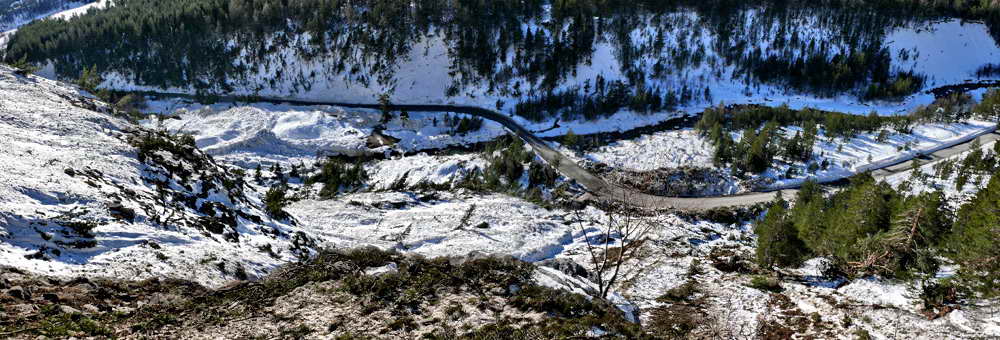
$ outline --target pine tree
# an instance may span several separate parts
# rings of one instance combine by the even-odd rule
[[[284,209],[287,204],[288,200],[286,196],[287,194],[287,188],[283,185],[272,186],[266,193],[263,200],[265,211],[270,217],[280,220],[285,220],[291,217]]]
[[[787,203],[779,194],[771,205],[764,220],[755,225],[754,230],[757,235],[756,259],[761,266],[768,268],[775,266],[793,266],[799,264],[807,252],[805,245],[798,237],[793,221],[788,218],[787,209]]]
[[[825,243],[820,251],[848,261],[858,261],[867,254],[857,247],[857,243],[863,239],[874,235],[887,229],[890,215],[888,200],[891,196],[887,193],[893,190],[883,183],[876,183],[870,175],[866,174],[853,177],[851,185],[847,190],[835,194],[832,198],[833,204],[824,216],[824,220],[831,227],[825,229]]]
[[[566,134],[563,138],[563,144],[567,147],[571,149],[576,149],[580,142],[579,136],[574,133],[572,129],[569,129]]]
[[[76,83],[84,90],[95,94],[98,92],[97,88],[103,81],[95,65],[89,68],[85,68],[78,79]]]
[[[863,238],[857,244],[861,255],[849,264],[855,272],[881,275],[907,279],[927,276],[937,272],[939,265],[935,248],[943,239],[950,226],[951,219],[943,205],[944,195],[939,192],[910,197],[899,200],[886,230]]]
[[[382,115],[381,118],[381,124],[385,125],[389,123],[393,119],[393,115],[390,109],[391,104],[390,100],[390,96],[388,93],[384,93],[379,96],[378,102],[379,100],[380,110]]]
[[[27,55],[23,55],[21,59],[15,60],[8,65],[15,68],[15,73],[19,75],[24,76],[38,71],[39,67],[32,64],[27,60]]]
[[[826,223],[824,216],[824,205],[825,201],[823,194],[822,187],[814,181],[810,180],[804,182],[796,196],[795,205],[791,212],[792,219],[796,228],[798,237],[804,242],[809,249],[823,249]]]
[[[949,244],[954,251],[950,257],[959,266],[958,277],[964,283],[984,297],[1000,297],[1000,176],[993,176],[986,188],[978,192],[974,198],[960,209]]]

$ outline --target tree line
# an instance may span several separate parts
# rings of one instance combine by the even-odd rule
[[[818,110],[810,108],[795,110],[785,105],[774,107],[754,105],[719,106],[706,109],[694,128],[715,146],[713,159],[716,166],[732,165],[737,174],[765,172],[777,159],[793,162],[811,163],[810,168],[824,168],[830,164],[813,162],[813,148],[820,135],[831,140],[837,138],[848,139],[864,133],[872,134],[877,133],[876,140],[883,141],[892,133],[908,134],[914,125],[924,123],[953,123],[976,117],[993,120],[1000,119],[1000,88],[987,92],[978,104],[967,94],[955,94],[937,99],[933,104],[919,107],[907,115],[881,116],[874,112],[868,115],[856,115]],[[785,137],[781,130],[788,127],[800,128],[793,137]],[[739,140],[733,138],[733,132],[741,132]]]
[[[948,199],[942,190],[910,194],[907,182],[898,189],[877,181],[867,174],[856,175],[845,188],[828,195],[817,183],[807,182],[797,194],[793,205],[779,197],[771,205],[766,217],[754,226],[758,236],[757,261],[766,268],[798,266],[805,259],[820,256],[830,258],[839,272],[849,277],[872,275],[904,280],[932,278],[945,263],[959,265],[958,275],[946,283],[965,290],[967,294],[979,294],[986,297],[1000,297],[1000,214],[1000,176],[992,176],[998,170],[997,147],[987,153],[978,148],[960,162],[962,171],[990,178],[987,184],[968,202],[953,210],[947,203]]]
[[[527,98],[516,111],[525,116],[536,115],[600,116],[614,109],[663,110],[708,97],[704,76],[719,77],[689,70],[733,64],[735,76],[752,84],[768,83],[823,96],[851,92],[865,99],[891,99],[910,94],[922,87],[922,75],[890,68],[892,56],[883,48],[886,31],[903,23],[924,18],[913,11],[890,15],[838,7],[835,2],[785,1],[691,1],[576,1],[316,0],[290,1],[269,0],[121,0],[105,10],[93,11],[68,22],[44,20],[26,26],[13,36],[3,55],[9,61],[25,58],[36,65],[52,61],[58,75],[74,79],[89,67],[103,74],[110,72],[137,84],[164,88],[181,87],[204,93],[275,90],[308,91],[318,82],[343,81],[357,86],[393,88],[396,69],[404,57],[435,36],[446,41],[452,76],[442,95],[452,98],[478,87],[500,98]],[[594,53],[602,45],[611,45],[620,75],[587,75],[594,86],[600,76],[622,88],[588,100],[594,89],[566,88],[567,82],[579,76],[579,69],[594,62]],[[816,27],[831,32],[831,37],[813,37],[800,32],[803,18],[814,18]],[[697,38],[706,33],[714,36],[717,43],[707,45]],[[292,52],[296,60],[279,57],[279,53]],[[313,69],[300,66],[310,62],[320,65]],[[775,33],[764,27],[780,27]]]

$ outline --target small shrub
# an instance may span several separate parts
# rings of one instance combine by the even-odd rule
[[[334,197],[339,193],[341,189],[347,189],[361,186],[370,178],[364,168],[363,164],[357,163],[350,165],[336,159],[331,158],[322,164],[320,173],[308,179],[305,184],[309,185],[319,183],[324,184],[320,192],[320,197],[326,199],[330,199]]]
[[[657,298],[657,302],[670,303],[675,303],[689,300],[692,296],[698,292],[697,286],[697,282],[693,280],[689,280],[684,283],[676,287],[669,290],[663,295]]]
[[[757,275],[752,277],[748,286],[757,289],[765,291],[774,292],[780,292],[784,290],[781,287],[780,282],[776,277],[761,276]]]
[[[264,203],[265,212],[271,217],[280,220],[288,220],[291,216],[283,209],[288,205],[287,188],[283,185],[277,185],[271,187],[265,194],[263,201]]]
[[[853,333],[854,336],[856,340],[872,340],[874,339],[868,331],[864,329],[860,328],[857,328]]]
[[[395,331],[403,330],[407,332],[412,331],[418,328],[416,321],[410,316],[402,316],[404,317],[399,317],[390,322],[387,326],[390,330]]]
[[[63,223],[64,226],[68,228],[81,237],[88,238],[93,238],[96,236],[92,231],[97,227],[97,223],[86,221],[73,221]]]

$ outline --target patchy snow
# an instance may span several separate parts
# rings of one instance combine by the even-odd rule
[[[879,306],[900,308],[906,310],[913,310],[916,306],[915,301],[911,298],[912,294],[907,292],[907,288],[903,285],[884,282],[874,278],[856,279],[838,290],[840,292],[858,300],[865,301],[867,304]]]
[[[77,16],[87,13],[89,10],[94,9],[98,10],[106,7],[111,4],[113,0],[95,0],[95,1],[84,5],[55,13],[47,18],[56,19],[69,20]]]
[[[294,203],[287,210],[299,219],[303,227],[313,230],[320,239],[336,247],[353,247],[371,245],[431,256],[459,256],[474,252],[510,255],[531,262],[553,258],[580,237],[578,227],[569,223],[569,212],[545,209],[523,200],[497,194],[487,195],[452,194],[442,193],[428,196],[409,193],[361,193],[342,196],[336,200],[322,201],[307,200]],[[591,213],[600,213],[590,208]]]
[[[173,133],[186,133],[194,136],[198,146],[210,154],[238,164],[250,164],[264,160],[270,162],[293,163],[323,155],[347,155],[351,156],[395,150],[408,153],[416,151],[467,145],[492,140],[507,133],[503,127],[493,121],[484,121],[482,129],[462,135],[453,133],[452,129],[445,125],[445,117],[466,117],[466,115],[414,112],[405,120],[397,113],[381,133],[400,139],[396,145],[371,149],[366,145],[368,138],[381,123],[382,115],[378,110],[352,109],[330,106],[295,106],[291,105],[226,103],[210,105],[200,105],[174,100],[164,101],[151,101],[146,111],[169,114],[156,116],[143,122],[147,127],[164,129]]]
[[[710,142],[693,129],[685,129],[674,131],[666,131],[643,136],[637,139],[617,142],[588,153],[585,157],[592,161],[606,164],[615,167],[638,171],[647,171],[665,168],[694,167],[700,167],[709,168],[714,166],[712,162],[714,149]]]
[[[790,164],[779,162],[763,173],[755,176],[771,183],[761,189],[774,189],[798,186],[808,178],[823,182],[836,180],[901,162],[967,141],[996,130],[996,122],[972,120],[959,123],[933,123],[914,126],[911,134],[898,134],[890,131],[884,141],[878,141],[878,133],[863,134],[851,139],[836,138],[832,142],[821,131],[813,150],[814,162],[818,165],[825,160],[829,163],[826,169],[820,168],[810,174],[809,164],[799,163]],[[686,167],[701,168],[713,168],[712,159],[715,147],[691,128],[677,131],[666,131],[643,136],[637,139],[618,142],[598,148],[583,156],[586,161],[606,164],[614,168],[635,171],[646,171]],[[801,127],[783,127],[782,132],[786,138],[792,138],[797,132],[802,133]],[[790,168],[795,172],[790,178],[784,178]],[[739,133],[734,133],[735,140],[739,140]]]
[[[539,93],[541,84],[517,77],[497,86],[525,85],[521,95],[501,95],[485,84],[474,82],[454,96],[445,96],[457,77],[470,76],[456,71],[452,43],[437,35],[423,35],[406,50],[386,61],[391,67],[378,69],[377,74],[365,74],[371,59],[358,60],[361,74],[349,72],[330,74],[331,56],[301,60],[301,51],[313,51],[310,34],[290,35],[278,33],[282,40],[288,39],[291,46],[278,48],[262,62],[248,62],[250,53],[235,43],[230,45],[240,57],[233,64],[251,67],[251,74],[230,80],[236,94],[291,98],[306,100],[375,103],[380,95],[388,93],[392,102],[404,104],[445,104],[472,105],[511,112],[524,93]],[[921,92],[898,102],[862,102],[849,93],[828,98],[789,91],[788,86],[756,83],[747,84],[734,65],[728,65],[714,46],[720,46],[717,36],[697,13],[683,11],[664,15],[656,20],[675,23],[664,28],[665,47],[661,55],[650,53],[640,55],[632,65],[648,74],[658,60],[672,60],[677,54],[702,56],[700,63],[683,66],[682,71],[660,77],[650,77],[645,83],[655,87],[678,90],[683,86],[697,89],[710,88],[710,100],[696,99],[676,110],[644,114],[623,110],[612,116],[594,121],[557,121],[531,122],[519,117],[514,117],[531,130],[543,131],[542,136],[563,134],[570,129],[579,134],[608,131],[623,131],[664,121],[686,113],[693,114],[720,103],[776,105],[787,102],[792,108],[812,107],[817,109],[862,114],[874,111],[884,114],[899,114],[933,102],[933,95]],[[962,82],[972,78],[977,68],[996,59],[1000,50],[984,24],[957,20],[944,20],[891,29],[885,38],[887,49],[892,53],[894,69],[915,71],[930,76],[926,88]],[[789,38],[790,30],[803,40],[829,41],[831,51],[845,50],[845,43],[831,24],[819,25],[820,19],[811,14],[793,19],[792,29],[771,23],[766,27],[759,27],[756,9],[751,9],[737,22],[750,40],[769,55],[800,54],[800,49],[790,46],[767,49],[780,37]],[[576,66],[554,90],[582,87],[600,76],[610,81],[625,79],[618,45],[598,39],[590,61]],[[124,90],[144,90],[194,93],[190,88],[157,89],[132,82],[127,75],[110,72],[105,75],[104,86]],[[656,24],[638,25],[629,35],[637,46],[650,45],[657,35]],[[505,51],[497,61],[497,70],[514,63],[514,51]],[[524,29],[534,29],[540,24],[533,21],[524,23]],[[727,40],[722,45],[739,43]]]
[[[935,166],[947,161],[952,162],[960,162],[968,156],[974,150],[970,150],[953,156],[938,162],[925,164],[916,169],[912,169],[888,176],[884,180],[891,185],[898,188],[905,182],[909,185],[908,193],[913,194],[940,191],[947,197],[946,203],[954,209],[971,200],[980,189],[985,188],[991,177],[987,174],[972,174],[963,188],[957,188],[957,181],[960,169],[955,169],[949,178],[939,178]],[[984,143],[980,148],[985,155],[992,154],[997,142]],[[939,276],[953,274],[954,268],[943,267]]]
[[[423,154],[405,157],[398,157],[387,160],[371,163],[366,166],[366,170],[369,175],[368,185],[375,190],[381,190],[388,189],[394,184],[405,176],[405,186],[410,187],[423,183],[440,184],[452,183],[462,179],[476,168],[485,169],[487,165],[486,161],[479,154],[461,154],[442,156],[434,156]]]
[[[938,123],[915,125],[910,134],[900,134],[890,133],[885,141],[879,142],[876,134],[863,134],[845,141],[838,139],[832,143],[821,134],[813,150],[814,155],[820,155],[818,162],[824,159],[829,160],[830,166],[825,170],[821,169],[812,174],[796,176],[789,179],[780,179],[781,174],[785,173],[789,167],[796,167],[799,174],[808,174],[807,166],[803,164],[786,165],[769,169],[762,175],[776,179],[771,189],[797,186],[807,179],[812,179],[822,182],[831,181],[891,165],[958,144],[965,142],[996,130],[996,122],[971,120],[965,122],[948,124]],[[792,137],[797,129],[785,129],[786,137]]]
[[[153,160],[139,161],[136,149],[127,141],[136,134],[137,127],[100,111],[103,104],[87,99],[74,87],[34,77],[17,77],[7,67],[0,67],[0,140],[4,141],[0,156],[0,263],[35,272],[58,276],[92,275],[139,279],[153,277],[177,277],[215,286],[238,275],[240,266],[250,275],[258,275],[295,258],[290,237],[300,229],[263,217],[258,223],[250,220],[265,216],[260,207],[260,195],[251,188],[222,188],[230,170],[213,164],[196,151],[191,151],[205,169],[192,169],[194,165],[167,152],[158,152],[150,157],[163,158],[154,165]],[[233,225],[220,227],[226,234],[209,232],[196,226],[207,218],[219,216],[200,212],[190,206],[215,213],[238,212]],[[178,178],[176,174],[164,171],[163,164],[190,172],[188,178]]]

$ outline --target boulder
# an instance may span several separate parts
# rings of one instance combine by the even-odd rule
[[[14,298],[24,300],[30,300],[31,296],[30,291],[20,286],[15,286],[7,290],[6,294]]]

